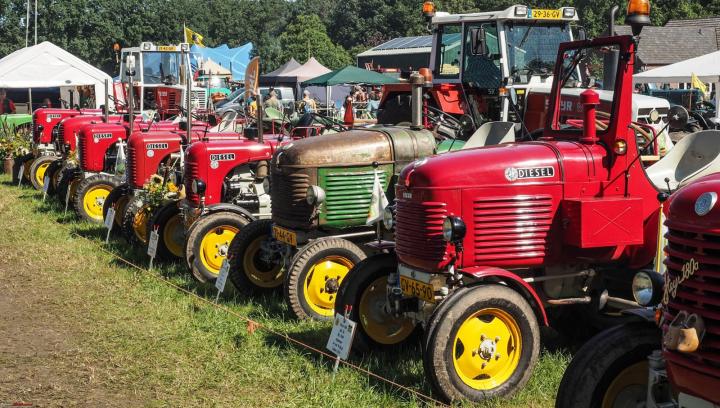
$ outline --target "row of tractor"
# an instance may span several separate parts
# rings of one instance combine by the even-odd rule
[[[558,406],[713,406],[720,398],[713,386],[720,378],[714,323],[720,316],[716,296],[720,228],[711,221],[720,179],[712,175],[720,169],[720,131],[692,133],[674,145],[667,138],[667,127],[684,127],[666,101],[633,93],[638,34],[649,21],[648,0],[630,0],[627,15],[635,35],[573,40],[571,23],[578,19],[574,7],[551,10],[514,6],[503,11],[457,15],[435,12],[432,2],[422,6],[434,35],[430,67],[412,75],[407,83],[387,87],[378,126],[348,129],[321,117],[310,117],[298,126],[264,126],[262,120],[236,127],[194,119],[189,102],[173,116],[148,119],[134,114],[131,85],[128,108],[112,115],[105,111],[37,110],[34,115],[35,148],[24,177],[90,222],[103,223],[142,249],[157,239],[157,259],[184,261],[198,282],[214,281],[225,267],[236,290],[244,296],[279,291],[297,319],[330,319],[339,314],[357,323],[352,348],[359,354],[391,351],[419,342],[425,375],[443,400],[482,400],[511,395],[527,383],[538,360],[542,344],[541,327],[551,327],[568,336],[600,333],[577,353],[558,394]]]

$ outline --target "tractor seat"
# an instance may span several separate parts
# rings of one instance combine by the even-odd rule
[[[510,143],[515,141],[515,136],[514,123],[496,121],[498,122],[487,122],[474,132],[462,148],[462,149],[466,149],[506,143]]]
[[[661,160],[647,168],[647,175],[658,190],[667,190],[667,184],[665,178],[669,179],[670,190],[675,190],[702,176],[720,171],[720,130],[707,130],[688,135],[679,141]]]
[[[264,116],[263,120],[266,121],[278,123],[282,123],[284,118],[284,116],[282,112],[274,108],[270,107],[267,107],[263,109]]]

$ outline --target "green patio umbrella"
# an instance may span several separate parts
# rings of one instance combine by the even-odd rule
[[[302,82],[303,86],[327,86],[351,84],[381,85],[398,82],[397,79],[377,72],[352,66],[347,66],[343,68]]]

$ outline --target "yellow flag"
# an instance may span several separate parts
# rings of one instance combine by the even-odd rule
[[[707,89],[705,84],[693,73],[691,75],[691,86],[694,88],[699,90],[703,95],[707,95]]]
[[[197,45],[201,47],[205,47],[202,41],[203,41],[203,36],[197,33],[186,27],[184,28],[185,32],[185,39],[188,43]]]

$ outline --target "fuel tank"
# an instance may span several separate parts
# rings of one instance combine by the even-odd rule
[[[423,130],[416,131],[399,127],[376,127],[308,138],[293,142],[281,148],[274,157],[271,168],[273,211],[273,221],[286,227],[307,230],[319,227],[338,229],[365,226],[371,197],[371,191],[376,171],[387,194],[392,200],[394,180],[397,174],[404,166],[420,157],[431,155],[435,150],[435,138],[431,132]],[[316,206],[306,202],[306,190],[313,185],[322,188],[326,194],[326,201]]]

